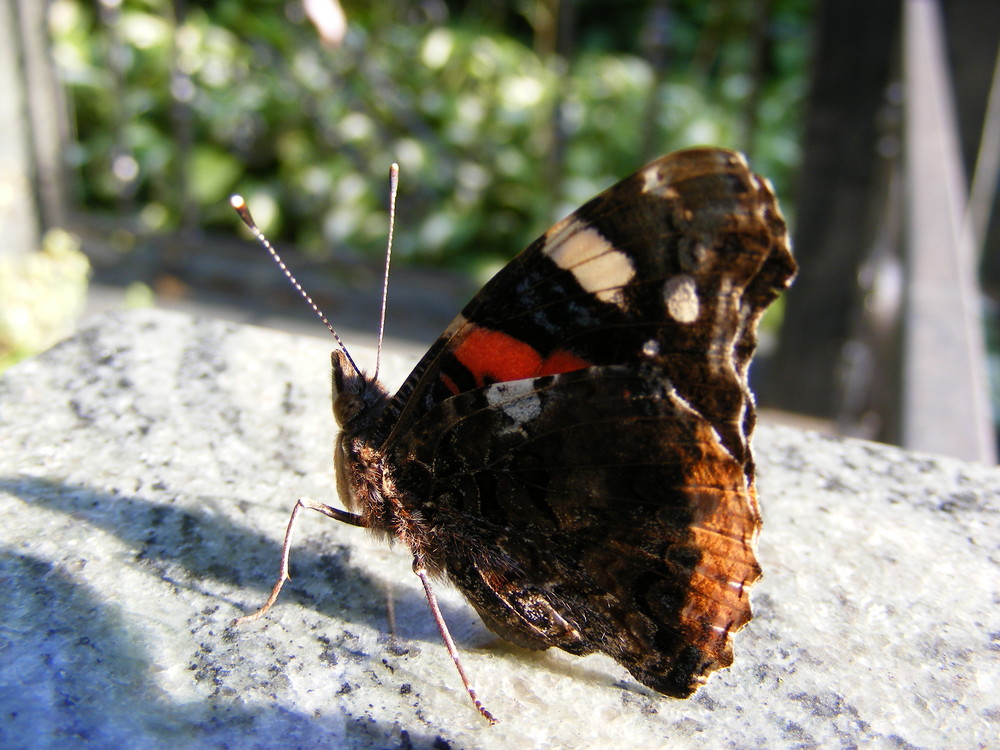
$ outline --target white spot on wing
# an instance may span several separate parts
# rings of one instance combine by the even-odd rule
[[[677,322],[686,324],[695,322],[698,318],[700,307],[695,279],[691,276],[686,274],[669,278],[664,286],[664,297],[668,313]]]
[[[654,165],[649,167],[642,172],[643,185],[642,192],[645,193],[652,191],[662,185],[662,179],[658,167]]]
[[[500,409],[504,414],[514,422],[514,430],[534,419],[541,413],[541,400],[539,394],[534,391],[534,381],[529,379],[495,384],[486,390],[486,397],[489,404]]]
[[[625,304],[621,289],[630,282],[636,273],[630,258],[615,247],[594,228],[586,225],[574,218],[558,226],[556,231],[551,231],[543,250],[559,267],[570,272],[583,289],[604,301],[621,307]]]

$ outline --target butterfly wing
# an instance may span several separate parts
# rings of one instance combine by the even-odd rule
[[[512,641],[530,647],[556,646],[575,654],[603,651],[619,661],[641,682],[667,694],[686,698],[712,670],[732,663],[730,636],[751,618],[747,590],[760,574],[753,550],[760,523],[756,497],[740,463],[730,455],[709,423],[682,400],[658,364],[650,363],[610,366],[490,386],[443,401],[411,426],[410,438],[395,445],[390,455],[397,468],[396,483],[434,534],[427,561],[430,568],[443,569],[476,607],[490,628]]]
[[[760,573],[753,551],[760,523],[749,443],[755,417],[746,371],[756,343],[756,320],[795,273],[783,222],[768,184],[750,173],[741,156],[712,148],[663,156],[602,194],[545,233],[484,287],[425,356],[373,428],[370,441],[383,455],[408,518],[417,519],[431,536],[418,552],[430,568],[451,577],[496,633],[534,649],[555,645],[572,653],[607,652],[644,683],[671,696],[688,696],[712,670],[732,663],[731,634],[751,618],[746,591]]]
[[[661,157],[602,193],[542,235],[484,286],[417,365],[388,408],[372,442],[387,443],[419,415],[447,398],[488,384],[654,357],[675,384],[681,396],[715,425],[728,449],[749,462],[746,435],[753,426],[745,373],[755,346],[755,325],[761,313],[793,277],[796,267],[788,248],[785,225],[768,183],[750,172],[741,154],[719,149],[691,149]]]

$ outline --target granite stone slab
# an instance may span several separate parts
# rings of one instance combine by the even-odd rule
[[[267,618],[233,629],[230,621],[262,604],[275,578],[287,513],[301,494],[335,503],[330,450],[335,431],[329,405],[329,346],[318,340],[158,311],[105,314],[53,349],[10,370],[0,380],[0,575],[4,593],[0,635],[0,747],[319,748],[997,747],[1000,725],[1000,469],[763,424],[755,440],[765,524],[759,552],[765,575],[753,591],[756,618],[736,638],[736,661],[688,701],[667,699],[641,686],[611,659],[525,651],[493,637],[457,592],[439,585],[442,607],[480,694],[502,723],[490,728],[472,709],[440,641],[405,550],[388,548],[359,529],[305,514],[292,549],[293,579]],[[413,363],[389,355],[382,369],[395,386]],[[370,350],[354,352],[370,364]]]

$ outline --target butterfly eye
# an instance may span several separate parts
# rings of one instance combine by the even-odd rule
[[[333,411],[335,419],[340,427],[346,426],[348,422],[360,412],[364,405],[363,399],[359,393],[347,391],[337,394],[333,406]]]

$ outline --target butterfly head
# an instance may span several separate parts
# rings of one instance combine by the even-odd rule
[[[379,491],[381,463],[373,460],[368,442],[372,429],[390,401],[389,393],[378,381],[358,370],[345,351],[337,349],[331,352],[333,413],[340,430],[335,442],[334,465],[338,494],[350,511],[364,517],[361,525],[373,531],[388,534],[391,515],[385,517],[384,512],[388,510]]]
[[[374,423],[385,407],[389,399],[388,391],[378,382],[357,369],[345,351],[338,349],[331,352],[333,411],[337,424],[342,428],[351,427],[351,432],[355,433]]]

